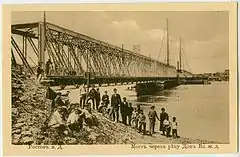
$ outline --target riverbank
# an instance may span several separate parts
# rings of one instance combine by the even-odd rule
[[[23,75],[17,73],[13,71],[12,76],[12,140],[12,144],[37,144],[35,145],[44,144],[46,145],[51,144],[109,144],[167,144],[173,143],[177,144],[182,144],[213,143],[217,143],[210,141],[195,139],[185,138],[181,137],[177,139],[167,138],[157,133],[152,136],[148,136],[138,133],[135,129],[120,123],[113,122],[108,119],[99,113],[95,112],[92,113],[97,117],[100,126],[89,128],[88,126],[84,125],[83,129],[78,133],[74,133],[74,135],[66,135],[60,136],[56,135],[53,130],[46,130],[46,123],[45,123],[51,112],[51,100],[46,99],[46,88],[34,80]]]

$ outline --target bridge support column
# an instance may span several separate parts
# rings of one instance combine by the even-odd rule
[[[39,60],[38,61],[40,65],[41,63],[44,69],[45,61],[45,32],[46,34],[45,29],[45,24],[42,22],[40,22],[39,25],[39,35],[38,33],[39,38],[37,39],[39,39],[38,43],[39,51],[39,57],[38,55]]]

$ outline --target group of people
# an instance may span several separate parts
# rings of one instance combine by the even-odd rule
[[[89,93],[87,98],[86,89],[84,86],[80,90],[80,106],[84,105],[85,103],[90,104],[90,101],[92,101],[92,109],[96,110],[109,118],[110,120],[114,121],[119,122],[120,116],[121,115],[122,122],[123,124],[131,126],[137,129],[139,133],[147,134],[146,127],[147,123],[147,119],[139,103],[136,108],[132,108],[132,103],[128,102],[127,101],[126,97],[123,97],[122,101],[121,99],[121,95],[117,93],[117,89],[115,88],[113,89],[113,93],[110,99],[107,91],[104,91],[104,93],[101,99],[101,95],[99,91],[99,88],[95,89],[93,85]],[[148,115],[149,123],[149,135],[151,135],[155,133],[155,126],[156,120],[157,118],[160,122],[160,129],[159,129],[162,133],[162,135],[164,135],[169,138],[172,130],[172,137],[175,138],[179,137],[177,133],[177,125],[176,117],[173,117],[171,122],[168,115],[165,111],[165,107],[160,110],[162,111],[159,118],[155,110],[155,106],[152,106],[149,111]]]
[[[81,128],[82,128],[84,123],[90,127],[97,126],[98,126],[98,121],[95,115],[92,114],[91,104],[90,103],[86,103],[82,108],[79,103],[71,103],[67,100],[63,101],[62,95],[61,93],[57,93],[55,98],[52,101],[52,113],[49,117],[47,121],[48,127],[52,128],[56,130],[60,133],[71,134],[75,131],[75,132],[79,132]],[[69,92],[67,92],[68,96]]]

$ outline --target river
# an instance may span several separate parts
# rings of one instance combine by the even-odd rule
[[[106,89],[111,96],[113,92],[113,88],[117,88],[119,93],[122,97],[126,97],[129,102],[132,102],[134,108],[138,104],[140,104],[144,111],[144,113],[147,117],[148,109],[153,105],[155,105],[158,116],[162,107],[164,107],[169,115],[171,120],[174,115],[176,117],[179,125],[178,132],[180,136],[189,138],[222,142],[227,143],[229,142],[229,82],[213,82],[212,84],[206,85],[185,85],[179,86],[173,89],[160,92],[153,95],[137,96],[135,91],[126,89],[134,85],[109,86],[107,87],[99,87],[102,95]],[[79,89],[70,89],[70,88],[63,91],[70,90],[70,98],[71,102],[79,102]],[[155,130],[158,131],[159,129],[159,122],[157,122]]]

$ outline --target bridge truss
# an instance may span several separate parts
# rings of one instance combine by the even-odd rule
[[[52,79],[70,78],[79,84],[83,83],[86,79],[86,73],[91,73],[89,75],[100,81],[96,81],[94,82],[109,83],[121,80],[129,82],[138,80],[143,81],[152,81],[158,78],[174,78],[177,74],[175,66],[168,66],[164,63],[145,56],[140,54],[135,53],[125,49],[104,42],[76,32],[67,29],[51,23],[45,22],[36,22],[34,23],[16,24],[11,26],[12,36],[11,40],[12,46],[12,55],[17,53],[21,59],[29,73],[34,74],[36,73],[27,61],[28,53],[34,53],[36,56],[38,65],[45,67],[47,59],[52,60],[51,73],[45,77]],[[19,38],[19,35],[22,40],[22,47],[21,49],[15,38]],[[69,80],[65,80],[65,84],[68,84]],[[109,81],[102,81],[107,80]]]

